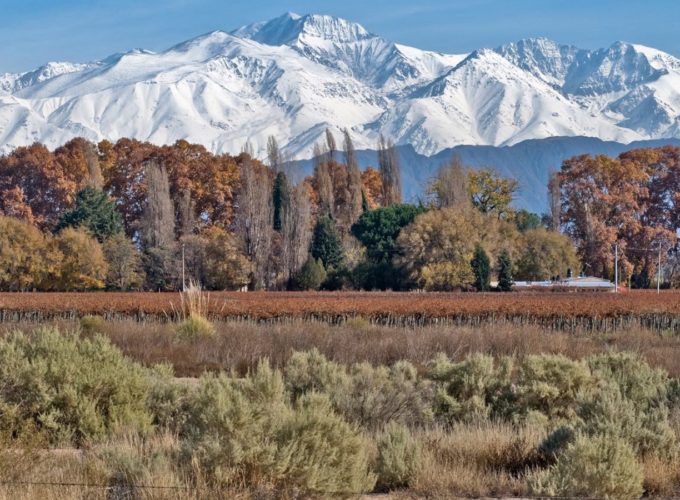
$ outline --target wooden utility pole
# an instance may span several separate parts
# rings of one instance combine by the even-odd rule
[[[658,256],[658,264],[657,283],[657,293],[660,294],[661,273],[661,249],[659,249]]]
[[[615,293],[618,293],[619,289],[618,284],[618,257],[619,259],[618,248],[619,248],[618,243],[618,241],[615,245]]]

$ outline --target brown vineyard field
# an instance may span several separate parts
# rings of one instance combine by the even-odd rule
[[[594,293],[513,293],[508,294],[436,293],[374,293],[348,292],[326,293],[273,293],[267,292],[245,293],[218,292],[209,294],[209,314],[215,319],[239,319],[260,321],[294,319],[313,319],[339,324],[349,318],[360,317],[373,323],[389,325],[459,324],[466,325],[503,321],[521,324],[534,324],[561,329],[582,328],[604,329],[635,325],[661,330],[680,331],[680,291],[665,291],[660,294],[650,291],[631,291],[622,294]],[[100,315],[110,319],[162,320],[175,318],[181,303],[179,293],[0,293],[0,319],[4,321],[66,319],[87,315]]]

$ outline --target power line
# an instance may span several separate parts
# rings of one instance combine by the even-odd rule
[[[199,491],[203,490],[202,488],[187,486],[148,485],[123,483],[117,484],[100,484],[88,483],[66,482],[29,481],[0,481],[0,485],[9,486],[43,486],[66,487],[94,488],[103,489],[114,489],[124,487],[132,489],[152,489],[175,490],[192,490]]]

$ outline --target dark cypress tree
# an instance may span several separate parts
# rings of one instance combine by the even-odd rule
[[[471,265],[475,278],[474,285],[477,291],[488,291],[490,288],[490,260],[487,254],[480,244],[476,244],[474,254]]]
[[[367,213],[370,209],[366,195],[365,191],[362,189],[361,193],[362,213]]]
[[[512,267],[512,263],[508,251],[504,249],[500,254],[497,262],[498,284],[498,289],[503,292],[507,292],[511,291],[513,286]]]
[[[318,219],[314,231],[311,249],[312,258],[321,260],[326,270],[338,269],[342,264],[344,260],[344,252],[340,238],[337,232],[336,224],[330,216],[324,215]]]
[[[67,227],[79,227],[88,230],[101,242],[110,237],[123,231],[123,222],[121,214],[117,211],[114,204],[105,192],[94,187],[86,187],[77,194],[75,208],[64,213],[56,228],[57,232]]]
[[[290,208],[290,185],[284,172],[279,172],[276,177],[273,186],[273,229],[280,232],[283,228],[285,218]]]

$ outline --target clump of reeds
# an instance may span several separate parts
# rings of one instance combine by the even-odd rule
[[[176,329],[178,335],[181,340],[191,341],[214,336],[215,332],[214,324],[208,319],[210,299],[209,293],[203,291],[200,285],[191,281],[186,289],[180,293],[180,308],[178,314],[180,321]]]

